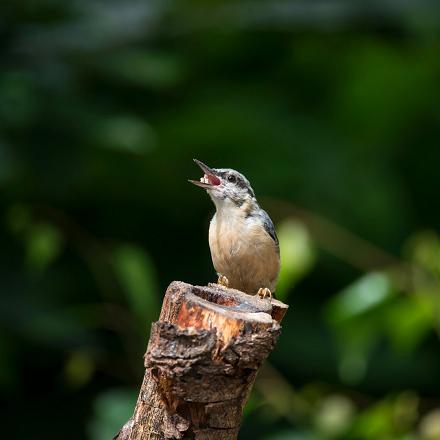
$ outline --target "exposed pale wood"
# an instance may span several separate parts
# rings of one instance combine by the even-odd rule
[[[237,438],[243,410],[261,364],[273,348],[280,333],[280,322],[287,310],[287,306],[279,301],[263,299],[214,284],[202,287],[174,281],[167,290],[159,320],[153,324],[145,359],[145,374],[133,417],[127,422],[115,438],[119,440],[148,440],[181,439],[208,440],[233,440]]]

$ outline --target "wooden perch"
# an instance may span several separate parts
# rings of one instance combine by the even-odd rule
[[[116,435],[115,440],[144,440],[183,439],[206,440],[233,440],[237,438],[243,410],[260,367],[273,348],[280,333],[280,323],[287,310],[288,306],[276,300],[262,299],[214,284],[202,287],[174,281],[168,288],[164,299],[159,321],[153,323],[145,360],[146,371],[133,416]]]

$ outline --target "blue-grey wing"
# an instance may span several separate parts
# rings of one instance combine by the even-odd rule
[[[267,233],[269,234],[276,244],[278,252],[279,254],[279,241],[272,221],[266,211],[262,210],[261,211],[261,215],[263,222],[264,227]]]

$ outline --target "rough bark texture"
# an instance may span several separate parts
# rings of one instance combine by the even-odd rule
[[[146,370],[134,414],[117,435],[115,440],[147,440],[180,439],[209,440],[232,440],[237,438],[242,412],[261,364],[273,348],[280,332],[280,322],[287,310],[287,306],[276,300],[262,299],[216,285],[202,287],[174,281],[167,290],[159,320],[153,324],[145,359]]]

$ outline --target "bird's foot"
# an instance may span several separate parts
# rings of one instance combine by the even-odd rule
[[[258,296],[262,299],[267,298],[272,299],[272,293],[270,289],[265,287],[266,288],[260,288],[257,293]]]
[[[227,277],[223,275],[219,275],[218,279],[217,284],[221,285],[225,287],[229,287],[229,281]]]

